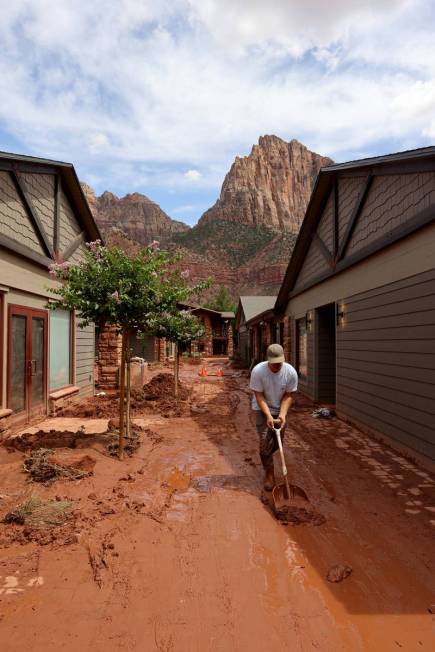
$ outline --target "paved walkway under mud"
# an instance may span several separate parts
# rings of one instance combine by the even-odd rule
[[[309,405],[300,399],[291,414],[286,449],[290,475],[306,490],[314,507],[327,519],[322,525],[281,525],[262,501],[261,473],[255,432],[250,424],[247,379],[239,375],[209,378],[204,387],[197,381],[197,368],[183,367],[184,382],[193,382],[200,406],[206,410],[181,419],[146,416],[140,422],[153,431],[136,456],[122,463],[85,449],[97,458],[94,476],[76,483],[59,482],[41,490],[45,495],[73,498],[80,514],[76,539],[68,545],[9,545],[0,548],[0,647],[9,652],[130,650],[168,652],[358,651],[434,650],[435,627],[435,572],[435,482],[432,476],[389,449],[340,422],[312,419]],[[27,490],[21,472],[22,454],[0,454],[0,495],[17,497]],[[327,571],[335,564],[348,564],[354,569],[348,578],[334,585],[326,580]]]

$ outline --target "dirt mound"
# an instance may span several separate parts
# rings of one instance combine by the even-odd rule
[[[170,373],[159,373],[140,389],[135,388],[131,389],[131,412],[133,417],[143,414],[157,413],[167,417],[187,416],[190,412],[190,406],[189,402],[190,390],[181,383],[179,385],[179,395],[177,400],[174,396],[174,376]],[[65,417],[116,418],[119,414],[119,396],[104,396],[91,397],[77,404],[70,405],[59,411],[58,416]]]
[[[81,448],[85,448],[93,445],[98,442],[103,444],[105,435],[90,435],[85,433],[83,428],[79,428],[76,432],[70,431],[63,431],[52,429],[48,432],[42,430],[35,432],[25,433],[9,438],[4,442],[4,446],[10,450],[18,450],[22,452],[43,448],[50,449],[71,448],[69,449]]]
[[[276,511],[276,518],[284,523],[289,523],[293,525],[309,524],[318,526],[323,524],[326,522],[326,518],[321,514],[313,510],[299,507],[292,507],[286,506]]]
[[[96,460],[87,455],[80,456],[80,458],[71,460],[61,460],[54,456],[52,449],[40,448],[30,452],[24,461],[23,465],[24,469],[30,476],[33,482],[46,483],[52,482],[59,478],[65,478],[71,480],[77,480],[92,475]]]

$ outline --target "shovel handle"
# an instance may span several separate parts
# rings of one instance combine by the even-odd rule
[[[282,467],[282,471],[284,478],[287,496],[286,495],[286,499],[290,499],[290,489],[288,481],[286,464],[284,454],[282,443],[281,434],[281,428],[274,428],[274,429],[278,444],[281,459]]]

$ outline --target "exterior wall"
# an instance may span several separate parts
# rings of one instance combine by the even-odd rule
[[[75,331],[75,372],[74,385],[80,388],[80,396],[91,396],[94,392],[94,373],[95,351],[95,330],[94,325],[90,325],[82,329],[78,327],[78,320],[76,320]]]
[[[363,424],[399,442],[417,453],[435,461],[435,350],[434,342],[435,324],[435,269],[349,297],[344,300],[344,322],[337,330],[337,409],[340,414]]]
[[[360,255],[368,255],[369,250],[382,241],[385,247],[385,238],[393,238],[394,233],[403,228],[415,217],[435,204],[435,172],[419,172],[407,174],[376,174],[366,187],[367,175],[346,177],[346,172],[338,174],[337,186],[338,190],[338,242],[342,246],[354,209],[358,204],[360,197],[366,197],[348,243],[343,262],[348,258]],[[337,261],[334,240],[334,219],[333,198],[331,193],[323,211],[312,243],[309,248],[295,285],[295,291],[301,290],[317,280],[320,275],[331,273],[331,268]]]
[[[390,246],[346,270],[291,298],[287,306],[286,314],[298,318],[304,316],[308,311],[331,302],[339,301],[345,297],[381,286],[433,268],[434,262],[435,224],[431,224],[410,235],[405,239]]]

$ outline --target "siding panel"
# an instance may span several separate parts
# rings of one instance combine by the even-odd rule
[[[435,269],[344,300],[345,310],[345,320],[337,335],[337,408],[339,412],[397,440],[415,451],[435,459]]]
[[[95,351],[95,342],[94,325],[89,325],[81,330],[76,324],[75,379],[76,385],[80,387],[80,395],[84,396],[93,394]]]

